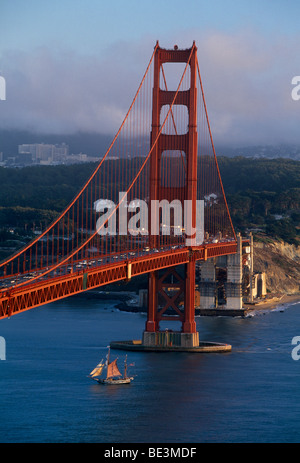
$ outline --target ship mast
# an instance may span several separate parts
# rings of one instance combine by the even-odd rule
[[[125,358],[124,365],[124,378],[127,378],[127,353]]]
[[[108,369],[110,354],[110,345],[108,348],[108,352],[106,358],[106,379],[108,379]]]

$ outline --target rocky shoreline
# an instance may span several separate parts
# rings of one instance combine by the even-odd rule
[[[281,296],[276,297],[268,299],[264,300],[266,301],[261,301],[254,304],[244,304],[247,309],[249,309],[249,311],[254,310],[272,310],[288,304],[300,302],[300,293],[296,294],[284,294]]]

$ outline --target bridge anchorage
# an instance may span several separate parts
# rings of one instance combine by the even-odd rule
[[[190,49],[162,49],[157,42],[145,73],[122,124],[107,151],[90,177],[69,205],[53,223],[32,241],[0,264],[0,318],[4,318],[38,306],[111,283],[128,280],[139,275],[148,274],[148,313],[142,340],[113,342],[110,347],[121,349],[206,352],[231,350],[231,345],[201,342],[196,328],[195,315],[195,266],[198,261],[237,253],[237,240],[229,212],[219,170],[210,127],[197,57],[195,42]],[[178,331],[162,330],[161,325],[171,320],[182,326]]]

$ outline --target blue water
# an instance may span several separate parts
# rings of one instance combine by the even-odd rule
[[[225,342],[232,345],[232,352],[223,354],[153,353],[129,352],[129,361],[136,363],[131,372],[137,375],[133,383],[125,386],[106,387],[93,382],[87,375],[105,354],[109,341],[140,338],[145,325],[145,315],[120,312],[114,309],[114,301],[98,301],[81,298],[70,298],[0,321],[0,335],[6,339],[6,360],[0,360],[0,442],[178,443],[221,442],[300,442],[300,362],[291,359],[292,337],[300,335],[300,304],[293,304],[271,312],[257,314],[250,318],[198,317],[197,322],[201,340]],[[112,355],[124,359],[125,352],[112,351]],[[177,327],[169,323],[168,328]]]

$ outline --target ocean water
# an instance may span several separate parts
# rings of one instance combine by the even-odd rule
[[[87,375],[105,355],[110,341],[142,338],[146,315],[121,312],[115,308],[116,301],[89,300],[82,297],[68,299],[22,313],[0,321],[0,334],[6,341],[6,360],[0,360],[0,442],[5,443],[41,442],[46,443],[157,443],[246,442],[300,442],[300,362],[292,359],[292,339],[300,334],[300,304],[296,303],[268,312],[259,312],[248,318],[212,317],[197,317],[197,325],[201,340],[224,342],[232,344],[232,352],[203,354],[183,353],[154,353],[128,352],[128,361],[135,364],[130,371],[137,376],[130,385],[105,387],[91,380]],[[112,357],[118,356],[121,366],[126,352],[111,350]],[[167,324],[169,328],[176,328],[175,322]]]

